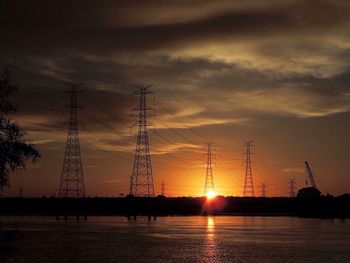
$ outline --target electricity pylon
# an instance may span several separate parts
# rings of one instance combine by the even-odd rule
[[[84,175],[83,170],[80,147],[79,138],[79,132],[78,109],[82,107],[77,104],[77,93],[82,91],[78,88],[83,84],[72,84],[70,90],[64,92],[70,94],[70,104],[66,106],[69,110],[69,121],[67,122],[69,126],[68,131],[64,158],[61,176],[59,192],[59,197],[72,198],[81,198],[85,197]]]
[[[163,180],[161,183],[161,195],[164,196],[165,196],[165,184]]]
[[[261,197],[266,197],[267,195],[267,184],[265,183],[261,183]]]
[[[212,144],[208,143],[210,144],[207,144],[207,151],[206,155],[207,159],[206,164],[206,173],[204,189],[204,196],[211,192],[215,192],[214,189],[214,183],[212,165]]]
[[[150,85],[138,85],[137,90],[134,94],[139,95],[139,102],[137,107],[133,108],[133,111],[138,111],[139,116],[137,124],[138,126],[138,130],[136,146],[135,155],[132,174],[130,177],[130,195],[136,196],[149,197],[154,197],[155,194],[154,191],[152,168],[149,145],[148,132],[147,112],[151,111],[155,112],[154,108],[147,106],[147,95],[153,95],[153,101],[155,104],[155,98],[154,93],[148,89],[152,86]]]
[[[295,191],[296,185],[296,181],[295,179],[291,179],[288,181],[289,189],[289,197],[294,197],[296,196],[295,192],[297,191]]]
[[[243,196],[250,196],[254,197],[255,196],[254,191],[254,187],[252,169],[252,159],[251,159],[253,143],[252,141],[249,141],[244,144],[245,150],[244,149],[245,161],[245,166],[246,164],[245,170],[245,174],[244,185]]]

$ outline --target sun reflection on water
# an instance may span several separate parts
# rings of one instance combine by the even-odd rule
[[[207,216],[206,227],[205,246],[203,258],[203,262],[220,262],[217,251],[216,237],[215,230],[215,218],[211,216]]]
[[[208,233],[212,233],[214,232],[215,224],[214,218],[212,216],[208,216],[207,219],[207,231]]]

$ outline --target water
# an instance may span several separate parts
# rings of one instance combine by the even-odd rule
[[[141,217],[136,222],[130,221],[123,217],[89,217],[87,222],[63,221],[57,221],[53,218],[45,217],[0,217],[4,228],[18,228],[21,232],[21,237],[15,244],[15,250],[8,252],[1,260],[7,262],[146,262],[283,262],[350,262],[350,220],[305,219],[288,217],[249,217],[227,216],[207,217],[196,216],[194,217],[160,217],[155,221],[148,222],[147,218]]]

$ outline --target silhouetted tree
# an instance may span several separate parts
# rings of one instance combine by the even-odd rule
[[[40,157],[39,153],[30,143],[26,143],[25,138],[26,132],[20,127],[18,123],[12,121],[5,116],[10,112],[15,112],[15,107],[7,98],[17,90],[17,86],[11,83],[11,77],[9,72],[6,68],[4,74],[0,76],[0,189],[5,186],[9,187],[9,174],[19,168],[25,168],[25,161],[30,158],[31,158],[33,162],[37,161]]]
[[[312,187],[307,187],[299,190],[297,196],[299,198],[309,199],[318,198],[321,196],[321,192],[316,188]]]

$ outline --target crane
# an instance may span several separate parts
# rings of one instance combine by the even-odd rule
[[[317,188],[314,176],[310,167],[307,161],[305,161],[305,170],[307,175],[309,179],[309,183],[311,184],[311,187],[316,188],[317,190]],[[308,181],[305,182],[308,183]]]

